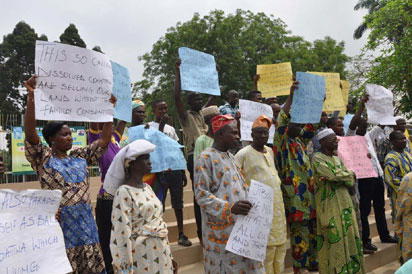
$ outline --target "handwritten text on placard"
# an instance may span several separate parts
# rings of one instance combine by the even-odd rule
[[[310,72],[310,73],[325,77],[326,93],[326,99],[323,106],[323,110],[328,112],[339,111],[346,111],[346,106],[342,94],[342,90],[340,84],[340,73],[314,72]]]
[[[258,90],[262,92],[262,97],[271,97],[275,96],[288,95],[290,92],[290,88],[293,82],[293,77],[291,64],[289,61],[284,63],[263,65],[257,65],[257,73],[260,77],[257,86]]]
[[[179,50],[179,56],[181,60],[180,74],[181,80],[181,90],[191,91],[219,96],[220,96],[220,90],[218,78],[218,74],[216,69],[216,65],[214,56],[209,54],[188,48],[182,46]]]
[[[55,217],[61,198],[61,191],[57,190],[28,190],[20,192],[16,192],[11,190],[0,190],[0,273],[67,273],[73,271],[67,257],[63,235],[61,228]]]
[[[272,119],[273,115],[273,110],[269,105],[255,102],[248,100],[244,100],[240,99],[239,102],[239,111],[241,114],[240,124],[241,136],[241,141],[251,141],[253,140],[251,135],[252,127],[253,122],[261,115],[263,114]],[[273,143],[274,134],[275,132],[275,128],[273,124],[269,131],[269,136],[268,143]]]
[[[393,96],[391,91],[379,85],[371,84],[366,84],[366,91],[369,96],[369,98],[365,105],[367,109],[368,122],[373,124],[388,125],[396,125],[396,121],[394,117]]]
[[[297,72],[296,79],[299,83],[299,88],[296,90],[294,92],[293,100],[291,108],[291,122],[304,124],[307,123],[319,123],[322,111],[322,108],[325,95],[325,82],[324,77],[307,73],[301,72]]]
[[[273,213],[273,189],[269,186],[252,179],[250,188],[248,193],[247,200],[252,203],[253,207],[252,208],[247,216],[239,216],[230,235],[229,239],[226,246],[226,250],[241,256],[249,258],[258,261],[263,262],[266,255],[266,250],[269,233],[272,225]]]
[[[373,167],[372,162],[370,158],[368,158],[368,151],[367,142],[364,136],[348,136],[346,137],[340,137],[338,147],[338,155],[348,169],[353,171],[358,179],[366,178],[377,177],[376,171]]]
[[[113,106],[109,101],[112,92],[113,76],[111,64],[107,56],[101,53],[83,48],[57,43],[41,41],[36,41],[35,60],[35,71],[38,76],[37,85],[35,95],[35,111],[36,119],[41,120],[79,121],[102,122],[112,121],[113,117]]]
[[[113,94],[117,100],[114,114],[114,118],[124,121],[131,122],[132,110],[131,82],[128,69],[115,62],[111,61],[111,63],[113,74]]]

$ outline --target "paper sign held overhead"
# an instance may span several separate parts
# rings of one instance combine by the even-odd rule
[[[57,273],[64,273],[73,272],[67,257],[62,230],[55,217],[61,198],[61,190],[29,190],[18,192],[10,190],[0,190],[0,237],[1,241],[0,250],[0,273],[38,273],[42,274]]]
[[[162,132],[158,130],[152,128],[146,129],[144,125],[139,126],[135,126],[128,129],[129,141],[132,142],[139,139],[144,139],[151,142],[153,144],[157,146],[154,151],[150,153],[150,158],[152,165],[152,173],[161,172],[168,170],[186,170],[187,167],[185,158],[181,149],[183,146]]]
[[[322,111],[323,104],[326,90],[324,77],[307,73],[301,72],[296,72],[296,79],[299,83],[298,89],[294,91],[294,94],[291,109],[291,122],[303,124],[310,123],[319,123]]]
[[[112,70],[113,74],[113,94],[117,100],[114,112],[114,118],[127,122],[131,122],[132,112],[132,105],[131,86],[131,82],[128,69],[115,62],[111,61]]]
[[[339,137],[338,150],[338,155],[348,169],[353,171],[356,175],[357,179],[377,177],[376,171],[373,167],[371,159],[367,156],[369,152],[367,146],[367,142],[364,136],[349,136],[347,137]]]
[[[218,77],[218,73],[216,69],[216,64],[214,56],[200,51],[195,50],[185,47],[181,47],[178,51],[181,62],[180,68],[181,86],[182,90],[190,91],[220,96],[220,90]]]
[[[35,58],[35,72],[38,76],[35,94],[35,113],[36,119],[41,120],[77,121],[94,122],[108,122],[113,120],[113,106],[109,101],[112,91],[113,83],[113,76],[111,64],[107,56],[101,53],[83,48],[57,43],[42,41],[36,41]]]
[[[342,94],[342,90],[340,86],[340,77],[339,73],[314,72],[308,72],[313,74],[325,77],[326,91],[326,99],[323,106],[323,110],[327,112],[342,111],[343,113],[346,109],[346,105],[343,98]]]
[[[268,97],[287,95],[290,93],[290,88],[293,82],[293,76],[291,64],[289,61],[284,63],[263,65],[257,65],[257,73],[260,77],[257,86],[258,90],[262,92],[262,96],[267,98]]]
[[[391,91],[379,85],[371,84],[366,84],[366,91],[369,96],[368,100],[365,105],[367,110],[368,122],[372,124],[381,125],[396,125],[396,120],[394,116],[393,95]]]
[[[241,256],[249,258],[258,261],[263,262],[266,256],[266,249],[269,235],[272,224],[273,214],[273,188],[255,180],[251,180],[251,185],[248,193],[247,200],[252,203],[253,206],[247,216],[239,215],[233,228],[226,246],[226,250]]]
[[[240,124],[241,137],[240,140],[243,141],[251,141],[253,140],[251,135],[252,127],[253,122],[261,115],[265,115],[271,119],[273,118],[273,111],[270,105],[255,102],[253,101],[239,99],[239,112],[241,113]],[[275,128],[273,124],[269,130],[269,136],[268,143],[273,143],[274,136],[275,132]]]

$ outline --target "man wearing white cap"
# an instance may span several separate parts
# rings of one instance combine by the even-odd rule
[[[364,273],[362,246],[357,223],[356,216],[349,190],[354,187],[355,177],[354,173],[346,168],[341,160],[335,155],[338,147],[338,140],[336,135],[333,130],[328,128],[321,131],[317,136],[321,146],[321,150],[313,155],[312,162],[316,184],[316,191],[315,196],[317,215],[317,245],[319,265],[319,273]]]

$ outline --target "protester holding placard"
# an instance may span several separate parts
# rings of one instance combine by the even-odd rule
[[[164,192],[162,199],[163,209],[165,209],[165,202],[168,190],[170,193],[172,206],[174,210],[178,227],[178,244],[184,246],[191,246],[192,244],[183,231],[183,187],[186,186],[187,182],[185,170],[164,170],[156,173],[156,177]],[[152,102],[152,108],[155,116],[155,120],[148,123],[149,127],[153,129],[158,130],[177,142],[179,141],[175,128],[168,124],[170,119],[168,113],[167,115],[168,109],[167,103],[163,100],[156,100]]]
[[[336,135],[332,129],[328,128],[318,133],[318,138],[321,145],[321,151],[316,153],[312,159],[312,164],[316,181],[316,192],[315,196],[317,215],[317,245],[319,260],[319,273],[365,273],[362,246],[358,229],[355,212],[349,192],[349,189],[354,187],[355,176],[353,172],[348,170],[340,159],[335,154],[338,147],[338,140]]]
[[[370,137],[367,133],[367,120],[361,117],[368,99],[367,95],[362,98],[358,109],[352,118],[346,133],[347,136],[365,136],[368,147],[368,157],[371,157],[373,168],[376,173],[376,177],[360,178],[357,181],[360,199],[359,206],[361,225],[360,234],[362,235],[363,249],[364,253],[372,253],[377,251],[377,247],[371,242],[370,235],[370,231],[368,218],[371,212],[372,202],[373,201],[374,214],[379,236],[382,242],[387,243],[396,243],[396,239],[390,235],[387,225],[385,213],[385,205],[383,176],[383,172],[378,159],[372,142]]]
[[[192,189],[194,189],[193,183],[194,169],[194,162],[193,153],[196,140],[199,136],[207,132],[208,128],[200,111],[201,111],[203,104],[202,96],[198,93],[192,92],[187,95],[187,102],[190,109],[186,111],[181,96],[180,66],[181,62],[182,61],[178,60],[175,67],[175,79],[174,98],[180,124],[183,130],[183,143],[185,147],[185,152],[187,160],[187,166],[192,182]],[[196,219],[201,219],[198,215],[200,211],[197,203],[194,197],[194,208]],[[202,236],[201,225],[197,223],[197,231],[198,237],[201,241]]]
[[[264,273],[264,269],[262,263],[232,253],[225,250],[228,239],[238,215],[247,215],[252,207],[251,203],[246,200],[248,186],[235,162],[233,155],[228,150],[235,145],[239,138],[239,134],[236,121],[231,115],[217,115],[212,120],[212,127],[215,141],[212,147],[207,149],[201,153],[196,163],[194,180],[195,186],[195,193],[196,199],[201,208],[202,219],[203,247],[205,273]]]
[[[111,237],[110,247],[113,258],[113,266],[115,273],[165,273],[169,274],[177,272],[177,264],[172,260],[172,256],[168,240],[168,233],[167,226],[162,217],[163,213],[161,201],[157,198],[151,187],[143,182],[143,178],[145,174],[150,173],[152,168],[149,153],[153,152],[156,146],[145,140],[137,140],[132,142],[121,150],[114,159],[110,167],[105,181],[105,187],[115,191],[112,215],[112,219],[113,227]],[[108,182],[107,178],[111,178]]]
[[[275,134],[273,151],[274,150],[276,166],[282,181],[282,188],[288,224],[290,228],[290,237],[293,261],[293,265],[295,273],[303,272],[305,268],[309,270],[317,270],[316,233],[316,214],[314,196],[314,180],[310,160],[306,148],[306,143],[312,139],[316,128],[311,124],[306,124],[302,129],[302,125],[290,122],[290,111],[294,90],[299,87],[296,81],[291,87],[289,96],[282,110],[279,114],[278,123]]]
[[[50,122],[43,129],[43,135],[49,147],[42,144],[36,130],[34,95],[36,84],[36,78],[32,77],[24,84],[28,91],[26,112],[24,117],[26,158],[30,162],[33,169],[37,172],[42,189],[61,189],[63,195],[59,211],[59,219],[64,235],[67,255],[74,271],[78,273],[100,273],[104,271],[105,267],[99,240],[96,223],[95,223],[90,202],[89,186],[87,166],[91,164],[95,164],[104,152],[110,141],[112,132],[112,122],[104,123],[101,138],[86,147],[72,150],[68,155],[67,153],[72,147],[71,129],[63,122]]]
[[[101,248],[103,253],[107,273],[113,273],[112,262],[112,258],[109,245],[110,244],[111,222],[111,214],[113,202],[113,196],[105,191],[102,184],[97,196],[95,212]],[[108,169],[113,159],[120,149],[119,143],[122,137],[125,128],[126,122],[120,120],[117,124],[116,129],[113,131],[110,143],[109,143],[106,151],[99,159],[99,165],[101,176],[101,182],[103,183]],[[90,123],[90,128],[88,134],[88,144],[91,144],[101,138],[103,123]]]
[[[235,156],[236,162],[244,174],[246,183],[250,186],[251,180],[255,180],[270,186],[273,191],[274,196],[273,203],[273,216],[270,234],[268,238],[266,253],[265,266],[266,273],[270,274],[277,273],[282,273],[284,269],[284,261],[286,253],[286,248],[287,234],[285,212],[281,188],[280,189],[281,182],[276,169],[274,161],[274,155],[272,149],[266,146],[269,135],[269,129],[272,123],[271,119],[264,115],[262,115],[255,120],[252,126],[252,136],[253,140],[252,144],[240,150]]]
[[[396,202],[398,190],[401,183],[402,178],[407,174],[412,171],[412,154],[406,149],[407,145],[407,141],[405,136],[402,132],[398,131],[393,131],[389,136],[390,141],[392,145],[393,150],[388,153],[385,158],[384,170],[385,182],[388,187],[388,193],[390,197],[392,209],[392,217],[394,218],[396,215]]]

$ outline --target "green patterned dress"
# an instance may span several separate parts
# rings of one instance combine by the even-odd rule
[[[354,185],[354,174],[346,168],[338,157],[334,156],[328,156],[319,152],[314,155],[312,161],[316,182],[315,198],[317,213],[317,244],[319,264],[319,273],[364,273],[362,245],[359,234],[355,211],[352,202],[348,189]]]

